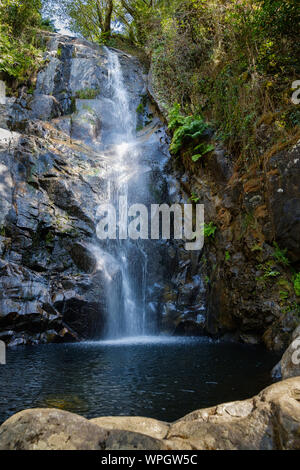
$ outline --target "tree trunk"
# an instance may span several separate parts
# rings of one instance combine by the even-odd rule
[[[105,14],[105,16],[103,28],[103,33],[107,34],[109,37],[111,33],[111,21],[113,9],[113,0],[108,0],[107,3]]]

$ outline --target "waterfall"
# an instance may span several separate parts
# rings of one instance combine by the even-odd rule
[[[106,338],[115,338],[147,335],[147,322],[145,306],[146,298],[147,272],[147,254],[143,249],[141,241],[123,240],[116,240],[107,240],[103,248],[110,256],[103,255],[103,250],[97,249],[94,252],[100,264],[100,268],[106,272],[106,285],[108,312]],[[134,199],[139,196],[135,191],[136,181],[143,177],[143,171],[140,165],[141,150],[136,135],[137,116],[135,109],[131,109],[129,93],[126,88],[118,53],[112,51],[108,48],[104,48],[107,55],[108,67],[109,123],[110,129],[106,136],[105,145],[105,152],[108,157],[109,175],[109,188],[107,194],[108,201],[118,208],[120,197],[129,204],[140,202]],[[115,288],[115,279],[108,274],[110,267],[113,263],[118,263],[121,274],[121,291]]]

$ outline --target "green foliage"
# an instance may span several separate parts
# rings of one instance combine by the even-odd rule
[[[144,107],[143,103],[140,103],[137,108],[136,111],[138,114],[143,114],[144,112]]]
[[[44,30],[52,32],[57,32],[54,22],[55,21],[49,18],[43,18],[41,22],[41,29]]]
[[[42,52],[40,48],[40,42],[37,33],[37,29],[41,26],[42,22],[40,12],[41,4],[39,0],[2,0],[0,11],[0,70],[6,79],[15,79],[16,82],[22,82],[28,79],[35,73],[42,61]]]
[[[264,272],[263,276],[256,278],[257,281],[261,281],[263,282],[271,278],[275,278],[279,276],[280,276],[281,273],[274,268],[274,262],[270,261],[267,261],[266,263],[258,265],[257,268],[262,271]]]
[[[200,198],[194,193],[193,192],[190,198],[192,202],[196,203],[198,202]]]
[[[169,109],[168,116],[168,128],[173,131],[184,124],[185,120],[185,117],[181,114],[180,109],[181,111],[181,107],[179,103],[174,103],[172,107]]]
[[[63,21],[67,20],[68,26],[70,30],[88,39],[105,45],[111,35],[111,25],[113,20],[116,19],[114,8],[119,2],[112,0],[54,0],[50,1],[44,0],[44,11],[51,17],[54,9],[56,16],[59,16]]]
[[[85,100],[86,99],[94,99],[98,96],[100,91],[98,88],[94,89],[90,88],[86,88],[81,90],[76,91],[76,98]]]
[[[299,4],[297,1],[289,0],[259,0],[260,7],[256,14],[256,22],[258,26],[268,33],[271,32],[277,37],[288,36],[297,38],[299,33],[300,13]]]
[[[44,2],[50,13],[55,2],[62,17],[68,17],[70,29],[91,40],[126,50],[133,44],[143,48],[145,54],[151,61],[154,88],[161,99],[167,105],[175,104],[169,114],[169,127],[174,133],[171,150],[176,155],[185,144],[190,148],[205,130],[203,117],[213,124],[218,138],[222,140],[233,155],[241,158],[245,165],[262,158],[279,142],[288,141],[290,136],[295,137],[300,123],[299,111],[291,102],[291,84],[300,74],[300,52],[298,36],[300,9],[297,0],[174,0],[54,0]],[[197,161],[210,150],[204,146],[191,154],[193,161]],[[122,34],[111,34],[111,25],[114,20],[122,25]],[[269,127],[268,138],[265,138],[265,123]]]
[[[288,299],[289,297],[289,293],[285,291],[280,291],[279,294],[282,301],[284,301]]]
[[[285,256],[287,252],[287,249],[281,250],[276,242],[274,242],[274,246],[275,250],[273,255],[276,260],[282,264],[282,265],[287,266],[291,263],[290,262],[286,256]]]
[[[295,294],[298,296],[300,296],[300,273],[297,273],[294,278],[293,282]]]
[[[60,46],[57,50],[57,57],[60,58],[61,58],[62,54],[62,49]]]
[[[170,151],[176,156],[184,144],[193,141],[200,138],[208,127],[201,116],[193,115],[195,116],[188,116],[184,117],[180,112],[180,106],[176,102],[170,110],[168,115],[169,123],[169,129],[174,131],[174,132],[170,147]]]
[[[137,113],[141,115],[143,115],[145,113],[147,105],[148,99],[148,98],[147,94],[143,94],[142,96],[141,94],[141,101],[136,110]],[[153,117],[153,115],[148,115],[148,118]]]
[[[192,161],[196,162],[206,154],[214,150],[215,148],[215,146],[210,144],[203,143],[194,148],[194,152],[195,151],[201,152],[192,156]]]
[[[254,252],[262,252],[263,250],[262,246],[258,244],[254,244],[251,248],[251,251]]]
[[[204,237],[207,238],[214,238],[217,228],[212,221],[209,223],[204,225]]]
[[[230,261],[231,257],[229,251],[226,251],[225,254],[225,261]]]
[[[242,0],[238,2],[231,0],[181,0],[173,1],[156,3],[156,12],[144,14],[141,19],[146,50],[151,56],[154,85],[161,99],[167,103],[177,103],[169,117],[171,131],[184,124],[184,117],[180,112],[180,108],[184,110],[184,114],[202,115],[214,125],[218,137],[222,139],[230,151],[241,158],[247,164],[259,158],[277,143],[298,132],[295,126],[299,126],[299,112],[291,103],[290,83],[298,78],[300,71],[300,51],[297,39],[300,11],[298,2],[290,0]],[[270,139],[263,139],[265,117],[270,115],[275,117],[268,122]],[[199,159],[201,152],[195,152],[195,158]]]

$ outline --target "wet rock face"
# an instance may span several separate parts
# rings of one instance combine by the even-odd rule
[[[299,192],[300,170],[300,142],[288,151],[283,151],[272,157],[268,163],[267,188],[269,196],[268,201],[268,206],[271,217],[272,226],[276,239],[280,245],[285,247],[288,251],[288,255],[293,262],[300,262],[300,203]]]
[[[102,148],[101,133],[107,95],[107,58],[103,49],[85,41],[49,33],[47,39],[46,65],[38,74],[36,88],[33,94],[28,94],[23,90],[19,98],[8,101],[2,116],[0,134],[0,336],[9,345],[70,341],[99,338],[103,333],[107,319],[106,280],[91,249],[95,236],[96,211],[107,191],[106,165],[101,158],[100,152]],[[131,89],[133,106],[137,107],[143,86],[143,80],[136,59],[121,55],[126,79],[134,81]],[[116,269],[112,275],[117,293],[120,288],[120,273]],[[102,99],[94,99],[101,92]]]
[[[121,272],[102,252],[95,255],[94,246],[100,244],[96,239],[97,210],[100,204],[107,201],[113,168],[109,149],[119,131],[113,129],[112,95],[109,86],[107,51],[86,41],[50,33],[47,38],[46,66],[39,72],[34,93],[26,94],[25,87],[18,98],[8,102],[1,124],[11,130],[0,128],[0,287],[0,333],[9,345],[96,339],[102,337],[107,330],[108,310],[113,307],[120,312],[123,300]],[[144,253],[148,258],[148,287],[144,301],[148,305],[149,331],[156,332],[159,324],[163,331],[174,333],[178,325],[181,334],[191,331],[193,324],[199,333],[198,310],[202,307],[203,287],[195,268],[195,262],[187,258],[182,249],[175,246],[165,261],[168,244],[163,244],[155,250],[149,241]],[[136,136],[142,148],[146,184],[153,186],[153,197],[165,198],[167,184],[161,176],[168,157],[168,147],[163,125],[149,103],[144,104],[144,116],[139,118],[144,127]],[[141,66],[135,58],[117,50],[133,116],[137,115],[136,109],[145,98],[146,88]],[[144,201],[144,186],[136,184],[133,189],[146,204],[154,201]],[[114,295],[111,295],[104,271],[109,266]],[[131,268],[136,270],[140,260],[136,258]],[[144,283],[142,272],[135,282]],[[179,290],[177,298],[168,293]],[[120,325],[125,319],[117,318]]]
[[[161,330],[175,335],[184,336],[202,336],[208,334],[205,325],[205,311],[206,290],[204,280],[204,271],[200,252],[190,252],[185,250],[184,245],[180,242],[169,248],[169,259],[164,261],[169,261],[167,268],[169,274],[169,282],[163,282],[163,307],[161,319]]]
[[[299,310],[299,300],[294,289],[293,280],[293,270],[299,273],[299,220],[300,188],[299,167],[300,157],[299,144],[272,156],[262,167],[254,166],[246,172],[234,166],[234,162],[219,147],[197,165],[191,164],[190,159],[182,156],[183,168],[181,168],[182,190],[185,195],[195,194],[204,205],[206,223],[212,222],[216,227],[215,236],[206,238],[200,271],[205,279],[207,290],[207,300],[206,331],[218,337],[231,332],[235,339],[247,342],[264,342],[269,349],[283,351],[291,343],[291,336],[300,321]]]
[[[155,450],[300,450],[300,378],[296,377],[270,386],[255,397],[248,400],[223,404],[193,412],[173,423],[167,423],[148,418],[136,417],[105,417],[89,420],[69,412],[53,409],[38,409],[22,411],[8,419],[0,428],[0,450]]]

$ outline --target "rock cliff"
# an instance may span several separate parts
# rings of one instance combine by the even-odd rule
[[[105,276],[96,264],[96,258],[88,246],[95,234],[95,214],[108,182],[103,177],[105,166],[100,156],[98,143],[100,139],[103,110],[94,98],[102,87],[105,96],[105,84],[108,74],[105,55],[102,49],[85,41],[50,33],[45,38],[47,45],[44,68],[38,74],[34,93],[29,95],[24,87],[17,99],[8,98],[0,133],[0,234],[0,338],[10,345],[71,341],[95,337],[101,333],[107,310],[107,303],[105,299]],[[144,86],[135,59],[122,55],[125,70],[134,78],[136,98]],[[117,286],[120,281],[120,274],[115,266],[111,266],[111,275]]]
[[[299,298],[293,284],[295,273],[299,272],[300,238],[299,222],[300,198],[300,147],[299,142],[290,148],[284,148],[280,151],[266,157],[263,164],[254,165],[246,171],[244,165],[233,160],[220,145],[214,142],[216,150],[196,163],[192,163],[188,149],[182,153],[181,163],[176,165],[176,169],[182,182],[182,194],[192,196],[205,205],[205,218],[207,224],[212,223],[216,229],[215,234],[206,239],[201,269],[205,276],[207,300],[206,329],[210,334],[220,336],[225,335],[249,343],[264,342],[269,349],[280,351],[289,345],[293,331],[300,323]]]

